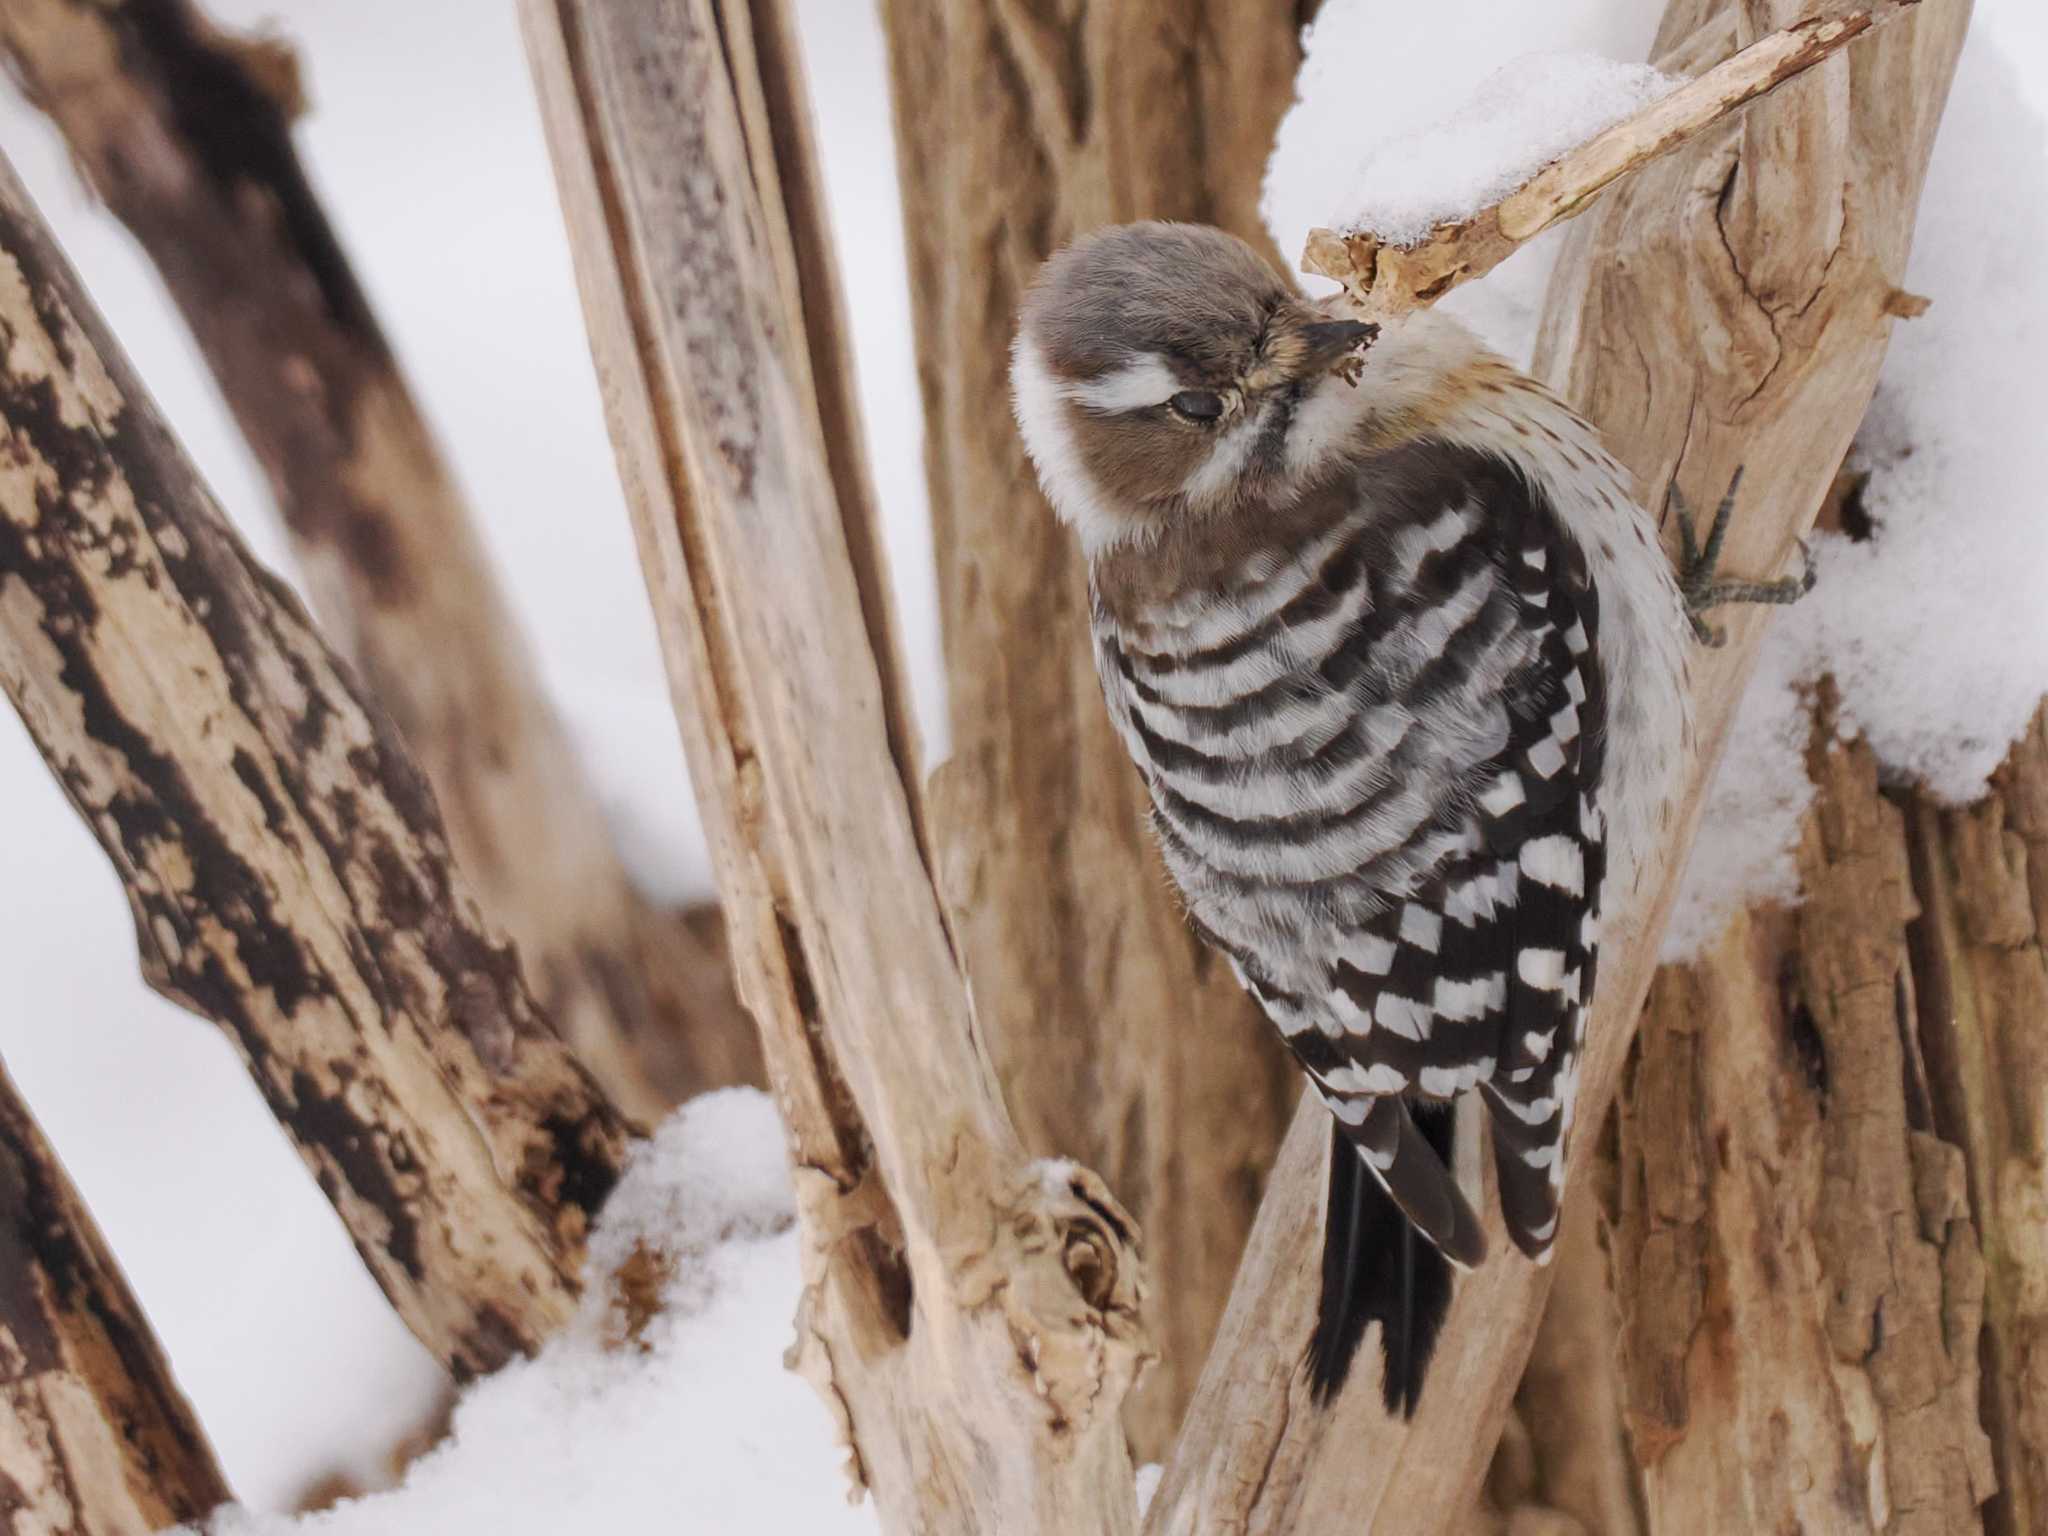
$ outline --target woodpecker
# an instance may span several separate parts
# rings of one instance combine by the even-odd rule
[[[1680,584],[1622,470],[1587,422],[1448,318],[1426,311],[1382,328],[1336,317],[1306,300],[1245,242],[1206,226],[1144,222],[1092,233],[1050,258],[1022,301],[1011,372],[1016,420],[1045,495],[1088,559],[1094,652],[1109,712],[1149,791],[1158,845],[1196,933],[1224,956],[1295,1055],[1333,1117],[1320,1313],[1305,1361],[1318,1397],[1334,1394],[1371,1322],[1380,1323],[1387,1409],[1412,1415],[1454,1273],[1485,1258],[1482,1224],[1453,1169],[1457,1104],[1484,1104],[1507,1234],[1532,1261],[1552,1253],[1605,897],[1632,889],[1657,827],[1670,813],[1688,738],[1687,643],[1700,608],[1767,588],[1717,582],[1698,559]],[[1717,556],[1733,490],[1706,545]]]

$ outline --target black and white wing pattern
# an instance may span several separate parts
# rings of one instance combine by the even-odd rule
[[[1226,954],[1314,1079],[1342,1129],[1389,1195],[1447,1256],[1469,1265],[1484,1253],[1478,1222],[1410,1107],[1479,1090],[1490,1108],[1506,1220],[1518,1246],[1541,1258],[1553,1239],[1587,1001],[1592,990],[1604,852],[1600,789],[1606,709],[1596,645],[1600,604],[1583,550],[1543,493],[1504,457],[1428,439],[1364,463],[1335,499],[1326,526],[1288,559],[1249,566],[1241,578],[1211,576],[1153,607],[1098,591],[1096,647],[1111,711],[1150,789],[1162,851],[1199,932]]]
[[[1486,476],[1486,517],[1473,539],[1492,544],[1505,578],[1501,621],[1534,643],[1501,684],[1509,739],[1477,768],[1468,797],[1445,812],[1463,821],[1464,842],[1404,898],[1362,923],[1359,940],[1334,967],[1333,982],[1346,1001],[1375,1026],[1363,1034],[1291,1036],[1337,1117],[1403,1209],[1434,1238],[1448,1211],[1457,1220],[1443,1251],[1461,1259],[1467,1212],[1455,1210],[1456,1185],[1416,1134],[1406,1101],[1447,1099],[1476,1086],[1489,1106],[1503,1213],[1512,1238],[1531,1258],[1544,1259],[1555,1239],[1565,1151],[1597,958],[1598,908],[1606,861],[1599,797],[1606,713],[1597,658],[1598,600],[1583,553],[1549,507],[1517,476]],[[1460,647],[1486,643],[1468,627],[1446,646],[1439,666],[1456,669]],[[1397,1085],[1396,1097],[1353,1090]],[[1416,596],[1426,603],[1432,586],[1425,573]]]

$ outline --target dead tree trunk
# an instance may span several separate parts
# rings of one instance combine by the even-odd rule
[[[499,593],[469,513],[291,146],[291,121],[299,107],[296,60],[281,44],[240,40],[214,28],[189,0],[10,0],[0,11],[0,43],[17,78],[63,132],[77,166],[155,261],[273,487],[327,633],[391,716],[434,787],[456,856],[488,917],[509,929],[541,1006],[624,1109],[651,1120],[694,1090],[758,1076],[756,1035],[731,998],[721,957],[673,913],[652,909],[628,882],[599,807]]]
[[[204,1435],[92,1218],[4,1071],[0,1071],[0,1529],[36,1536],[147,1536],[167,1526],[199,1518],[232,1496]]]
[[[1794,915],[1740,917],[1705,963],[1659,974],[1620,1103],[1624,1174],[1614,1247],[1627,1318],[1624,1380],[1654,1533],[1837,1525],[1931,1536],[1982,1530],[1978,1508],[1994,1487],[1988,1442],[1978,1421],[1978,1338],[1985,1284],[1960,1151],[1935,1134],[1916,1032],[1905,929],[1914,907],[1901,816],[1880,794],[1868,748],[1830,745],[1813,754],[1822,798],[1806,829],[1800,860],[1805,902]]]
[[[1140,216],[1215,222],[1271,249],[1256,209],[1265,162],[1300,65],[1299,28],[1315,6],[1294,0],[1170,0],[1144,5],[1032,8],[985,0],[885,0],[954,746],[932,789],[942,883],[1007,1097],[1029,1144],[1098,1166],[1142,1219],[1157,1272],[1173,1278],[1151,1301],[1162,1357],[1134,1397],[1130,1425],[1141,1457],[1161,1455],[1192,1391],[1297,1088],[1294,1074],[1229,972],[1194,944],[1155,861],[1138,780],[1104,710],[1087,640],[1085,577],[1069,536],[1047,515],[1011,422],[1007,371],[1016,304],[1040,260],[1078,231]]]
[[[2000,1494],[1986,1510],[1985,1529],[1995,1536],[2017,1536],[2048,1524],[2048,1109],[2039,1092],[2048,1077],[2048,841],[2048,710],[2043,711],[1995,777],[1989,798],[1965,811],[1941,808],[1920,797],[1900,796],[1919,916],[1907,929],[1921,1050],[1927,1067],[1934,1131],[1961,1152],[1968,1174],[1969,1213],[1982,1244],[1984,1271],[1984,1416],[1998,1471]]]
[[[2048,1396],[2037,1360],[2048,1321],[2043,1213],[2042,1019],[2047,1016],[2048,714],[2010,755],[1985,802],[1948,811],[1911,792],[1882,793],[1868,747],[1822,740],[1809,756],[1818,791],[1800,846],[1801,908],[1743,915],[1703,961],[1659,976],[1621,1105],[1625,1168],[1613,1243],[1621,1292],[1632,1299],[1623,1338],[1629,1416],[1656,1533],[1839,1523],[1918,1536],[2035,1531],[2048,1511]]]
[[[434,798],[393,729],[319,637],[288,590],[250,560],[156,414],[8,167],[0,169],[0,418],[8,449],[0,481],[0,681],[71,800],[105,848],[130,898],[144,971],[155,988],[225,1027],[401,1316],[458,1375],[487,1370],[532,1347],[570,1310],[585,1224],[615,1180],[626,1138],[624,1123],[551,1029],[525,987],[513,952],[485,926],[453,862]]]

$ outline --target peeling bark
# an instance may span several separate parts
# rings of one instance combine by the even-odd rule
[[[2048,1523],[2048,1098],[2048,802],[2048,711],[2041,713],[1994,778],[1990,796],[1970,809],[1944,809],[1916,796],[1902,796],[1920,918],[1908,931],[1934,1129],[1966,1163],[1970,1211],[1983,1238],[1985,1426],[1992,1436],[2001,1492],[1986,1510],[1985,1529],[1997,1536],[2021,1536]]]
[[[0,1071],[0,1528],[13,1536],[141,1536],[200,1517],[232,1497],[208,1442],[92,1218],[4,1071]]]
[[[189,0],[10,0],[0,11],[0,40],[16,78],[63,132],[77,167],[154,260],[272,486],[327,634],[359,671],[433,784],[455,853],[487,915],[511,931],[537,998],[571,1045],[627,1111],[651,1120],[697,1089],[758,1077],[757,1043],[712,950],[674,913],[653,908],[630,886],[595,797],[498,590],[471,517],[294,152],[290,124],[302,104],[295,58],[283,44],[218,31]]]
[[[486,927],[453,863],[434,797],[389,724],[318,636],[290,592],[249,558],[138,385],[9,169],[0,172],[0,681],[69,797],[107,852],[130,900],[145,977],[160,991],[225,1028],[401,1316],[458,1375],[487,1370],[534,1346],[570,1311],[585,1225],[615,1180],[627,1137],[623,1122],[553,1032],[524,985],[514,952]]]
[[[803,285],[820,229],[801,140],[763,130],[769,103],[803,99],[780,0],[526,0],[523,13],[610,419],[728,916],[741,990],[760,1023],[769,1073],[790,1130],[807,1282],[791,1363],[817,1385],[843,1430],[852,1466],[892,1532],[1132,1532],[1136,1514],[1119,1409],[1149,1349],[1138,1311],[1144,1291],[1136,1228],[1097,1177],[1073,1166],[1031,1164],[1003,1107],[932,876],[865,488],[849,487],[819,402],[824,308]]]
[[[1798,851],[1804,901],[1794,915],[1744,915],[1702,963],[1659,973],[1621,1100],[1623,1182],[1615,1248],[1627,1314],[1625,1384],[1655,1532],[1841,1528],[1930,1536],[1983,1530],[1978,1508],[1996,1488],[1990,1442],[1979,1423],[1979,1341],[1986,1282],[1961,1149],[1936,1134],[1921,1056],[1906,931],[1915,909],[1902,816],[1881,794],[1868,747],[1834,743],[1813,755],[1818,797]]]
[[[1142,788],[1105,713],[1088,645],[1086,579],[1071,539],[1046,510],[1012,425],[1007,372],[1017,299],[1041,260],[1075,233],[1106,222],[1149,216],[1217,222],[1273,253],[1256,206],[1275,127],[1292,99],[1304,10],[1292,0],[1156,0],[1142,5],[1040,6],[1004,0],[885,0],[954,750],[933,784],[934,833],[942,886],[1006,1093],[1028,1143],[1088,1161],[1133,1203],[1160,1274],[1172,1278],[1151,1301],[1163,1357],[1134,1396],[1129,1423],[1141,1457],[1163,1455],[1205,1356],[1268,1168],[1294,1102],[1297,1076],[1253,1004],[1187,930],[1151,844]]]

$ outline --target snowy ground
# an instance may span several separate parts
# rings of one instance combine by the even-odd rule
[[[542,145],[510,6],[477,0],[212,0],[224,19],[247,25],[274,15],[304,46],[317,104],[301,141],[358,265],[449,447],[559,698],[646,879],[664,891],[702,891],[706,870],[603,430]],[[256,1511],[286,1508],[309,1482],[337,1469],[375,1483],[386,1449],[433,1406],[441,1380],[368,1283],[340,1230],[215,1032],[149,996],[134,977],[128,919],[112,878],[8,712],[0,712],[0,1052],[77,1178],[154,1320],[242,1498]],[[866,1529],[839,1504],[830,1440],[801,1387],[772,1377],[795,1287],[794,1249],[760,1191],[734,1219],[752,1235],[722,1253],[694,1340],[670,1340],[642,1380],[588,1380],[589,1363],[547,1359],[473,1395],[459,1424],[486,1466],[545,1436],[547,1393],[606,1389],[621,1432],[651,1415],[732,1475],[775,1481],[790,1524],[737,1523],[707,1507],[694,1532]],[[930,740],[938,691],[911,354],[879,37],[870,0],[799,0],[850,291],[871,436]],[[1903,330],[1888,378],[1931,372],[1958,403],[2013,441],[2037,442],[2035,397],[2002,328],[1946,291],[2005,285],[2040,246],[2040,140],[2007,134],[2003,156],[1979,178],[1934,181],[1930,230],[1959,238],[1919,254],[1909,285],[1937,298],[1931,316]],[[119,230],[89,207],[41,121],[0,92],[0,140],[220,496],[267,561],[288,565],[256,472],[145,265]],[[1378,123],[1427,120],[1521,53],[1581,49],[1641,58],[1649,12],[1611,0],[1442,0],[1427,9],[1426,38],[1397,35],[1399,10],[1328,0],[1315,66],[1340,75],[1349,48],[1401,53],[1401,69],[1375,71]],[[2048,22],[2033,0],[1979,0],[1980,31],[2004,41],[2013,67],[1974,45],[1956,106],[1959,122],[2019,92],[2048,107]],[[1948,570],[1961,597],[2039,548],[1964,540],[1936,526],[1915,533],[1914,569]],[[1452,301],[1510,345],[1534,304],[1536,258],[1523,257]],[[760,1415],[691,1421],[681,1384],[727,1370],[761,1377]],[[1300,229],[1341,216],[1304,182],[1273,200],[1283,249],[1298,249]],[[1838,621],[1824,603],[1772,653],[1790,679]],[[1887,586],[1844,551],[1827,572],[1845,591],[1883,600]],[[1901,517],[1922,484],[1972,469],[1936,461],[1895,483]],[[407,1508],[436,1533],[475,1527],[435,1521],[432,1465]],[[2015,487],[1980,475],[1968,482],[1973,506],[2003,506]],[[373,1507],[322,1526],[336,1535],[394,1527]],[[1752,723],[1750,757],[1768,757],[1774,716]],[[1943,354],[1945,310],[1973,351]],[[1965,718],[1989,719],[2012,700],[1977,696]],[[1349,102],[1361,144],[1376,131],[1355,91]],[[1882,419],[1899,427],[1906,397],[1888,388]],[[1873,707],[1865,728],[1908,756]],[[1975,270],[1960,255],[1971,238],[1985,246]],[[772,1474],[759,1471],[764,1444],[780,1448]],[[1948,756],[1955,787],[1973,763]]]

